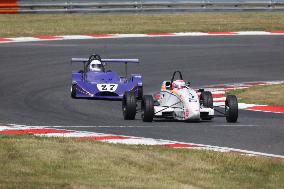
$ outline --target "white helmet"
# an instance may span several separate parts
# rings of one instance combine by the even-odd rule
[[[97,72],[101,71],[104,71],[104,67],[102,63],[100,62],[102,61],[96,60],[92,60],[92,61],[89,66],[89,70],[92,71],[99,71]]]
[[[182,80],[177,80],[173,82],[173,88],[175,88],[180,89],[185,87],[186,85],[184,81]]]

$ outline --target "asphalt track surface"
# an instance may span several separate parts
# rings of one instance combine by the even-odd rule
[[[147,137],[230,147],[284,155],[284,115],[279,114],[245,111],[240,111],[239,122],[235,124],[227,124],[224,118],[216,118],[211,122],[189,123],[180,122],[158,121],[151,123],[143,123],[138,115],[134,121],[123,121],[120,101],[86,100],[70,99],[70,83],[71,71],[81,68],[77,65],[71,66],[69,61],[73,57],[87,57],[94,52],[101,54],[103,58],[139,58],[142,63],[138,66],[130,66],[130,72],[138,72],[143,74],[144,80],[144,92],[150,94],[159,90],[161,81],[169,79],[174,70],[181,70],[186,80],[190,80],[194,87],[212,84],[230,83],[234,82],[284,80],[284,36],[204,36],[202,37],[177,37],[106,39],[56,41],[0,44],[0,122],[40,126],[61,126],[68,129]],[[120,68],[113,68],[124,70],[122,65]]]

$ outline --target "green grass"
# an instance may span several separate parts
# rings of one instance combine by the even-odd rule
[[[94,188],[98,189],[102,188],[113,189],[128,188],[175,189],[214,188],[219,189],[226,188],[235,189],[272,188],[284,188],[284,160],[276,159],[258,157],[249,157],[231,153],[222,153],[181,149],[171,149],[166,147],[117,145],[91,141],[78,141],[74,139],[52,138],[40,138],[29,136],[2,136],[0,139],[0,188]]]
[[[148,33],[171,32],[191,32],[226,31],[239,31],[258,30],[263,31],[280,30],[284,30],[284,13],[188,13],[186,14],[20,14],[10,15],[0,14],[0,37],[32,36],[45,35],[85,34],[106,33]]]
[[[278,84],[278,85],[258,86],[245,89],[236,90],[228,92],[228,94],[236,95],[238,98],[239,102],[249,103],[256,104],[265,105],[280,106],[284,106],[284,84]]]

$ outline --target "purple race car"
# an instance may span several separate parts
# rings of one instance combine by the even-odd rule
[[[71,63],[83,63],[84,69],[76,72],[72,72],[71,98],[83,98],[106,99],[122,99],[125,92],[129,91],[134,92],[136,98],[141,99],[143,95],[143,89],[142,76],[139,74],[133,74],[129,77],[127,77],[127,63],[139,63],[139,59],[103,59],[98,55],[95,54],[90,56],[89,58],[72,58]],[[106,71],[105,68],[106,65],[113,63],[125,63],[125,76],[120,76],[115,72],[110,70]]]

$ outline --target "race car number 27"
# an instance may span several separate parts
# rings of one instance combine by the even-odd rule
[[[117,88],[117,84],[98,84],[97,86],[100,92],[101,91],[108,91],[112,92],[116,90]]]

